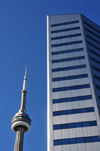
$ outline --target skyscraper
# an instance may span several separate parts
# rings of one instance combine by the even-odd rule
[[[53,15],[47,16],[47,141],[48,151],[100,151],[100,26],[99,26],[81,14],[69,14],[67,15]]]
[[[26,67],[25,74],[23,84],[22,97],[21,102],[21,106],[19,112],[15,114],[15,115],[12,120],[12,129],[15,133],[16,131],[16,137],[14,151],[23,151],[23,145],[24,133],[28,132],[30,128],[31,124],[31,119],[30,119],[28,114],[26,112],[26,106],[25,108],[26,104],[26,97],[27,89],[26,91],[27,76],[27,65]]]

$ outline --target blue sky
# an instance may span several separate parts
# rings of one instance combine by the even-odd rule
[[[31,0],[0,0],[0,111],[1,119],[0,130],[1,128],[0,135],[0,145],[1,151],[6,151],[6,150],[10,151],[14,149],[15,138],[16,134],[11,130],[11,119],[20,108],[21,94],[25,68],[26,63],[28,67],[27,86],[27,98],[26,107],[31,119],[32,119],[32,124],[31,128],[29,132],[25,134],[24,141],[24,146],[23,151],[47,151],[47,124],[46,126],[47,118],[47,74],[46,47],[46,16],[54,14],[64,14],[81,13],[95,22],[100,25],[100,0],[83,0],[85,1],[77,0],[39,0],[35,1]]]

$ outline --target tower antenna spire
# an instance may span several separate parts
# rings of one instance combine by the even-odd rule
[[[15,114],[15,115],[12,120],[12,129],[15,133],[16,131],[16,137],[14,151],[23,151],[23,145],[24,133],[28,132],[30,128],[31,124],[31,118],[30,120],[29,116],[26,112],[26,107],[25,109],[26,101],[26,96],[27,92],[26,88],[27,80],[27,65],[26,65],[24,78],[23,83],[23,90],[20,92],[22,92],[21,105],[19,112]]]

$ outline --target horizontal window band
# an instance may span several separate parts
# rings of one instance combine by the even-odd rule
[[[100,69],[92,65],[92,68],[97,71],[100,72]]]
[[[51,31],[51,33],[56,33],[69,31],[73,30],[77,30],[81,28],[79,27],[76,27],[72,28],[68,28],[64,29],[56,30]]]
[[[88,41],[87,42],[88,44],[100,51],[100,48]]]
[[[86,65],[84,63],[83,65],[71,66],[70,67],[58,68],[52,69],[52,73],[53,72],[65,71],[70,70],[79,69],[86,68]]]
[[[96,34],[90,30],[86,28],[85,29],[85,30],[92,34],[100,39],[100,36]]]
[[[53,88],[52,87],[52,92],[66,91],[79,89],[90,88],[90,84],[86,84],[82,85],[77,85],[65,87]]]
[[[95,62],[99,64],[100,64],[100,60],[99,62],[98,60],[93,58],[93,57],[90,56],[90,59]]]
[[[91,107],[87,108],[82,108],[69,110],[55,111],[53,112],[53,116],[58,116],[65,115],[78,114],[83,113],[94,112],[94,107]]]
[[[95,84],[96,88],[99,90],[100,90],[100,86]]]
[[[98,77],[98,76],[93,74],[95,79],[99,80],[100,82],[100,77]]]
[[[59,26],[72,24],[79,23],[79,20],[75,20],[77,21],[66,22],[62,23],[52,24],[51,27],[55,27]]]
[[[89,50],[89,51],[99,57],[100,57],[100,54],[99,54],[94,51],[90,49]]]
[[[87,37],[92,40],[99,44],[100,44],[100,42],[93,38],[87,34],[86,35]]]
[[[53,99],[52,102],[54,104],[59,103],[68,102],[81,101],[92,99],[92,95],[85,95],[87,96],[83,96],[71,97],[67,98]]]
[[[63,145],[77,144],[84,143],[98,142],[100,142],[100,137],[98,136],[91,136],[89,137],[84,137],[70,138],[62,139],[54,140],[54,146]]]
[[[68,53],[76,52],[83,51],[83,48],[76,48],[78,49],[65,50],[53,52],[50,54],[55,55],[56,55]]]
[[[93,126],[97,126],[97,122],[95,121],[84,121],[84,122],[70,123],[66,124],[68,123],[64,124],[61,124],[53,125],[53,130],[67,129],[76,128],[89,127]]]
[[[76,37],[81,36],[81,33],[77,34],[62,36],[56,37],[52,37],[51,40],[55,40],[68,38]]]
[[[82,40],[78,41],[75,41],[63,43],[50,45],[52,46],[50,47],[57,47],[70,45],[74,44],[78,44],[82,43]]]
[[[75,75],[71,76],[61,77],[53,78],[52,81],[53,82],[61,81],[66,80],[70,80],[77,79],[84,78],[88,77],[88,74],[82,74],[78,75]]]
[[[52,63],[58,63],[70,61],[80,60],[85,59],[85,56],[77,56],[79,57],[74,57],[61,59],[57,60],[52,60]]]
[[[95,28],[86,22],[84,21],[85,24],[99,33],[100,33],[100,31]]]

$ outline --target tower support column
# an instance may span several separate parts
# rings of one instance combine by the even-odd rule
[[[14,151],[23,151],[23,144],[24,134],[25,130],[24,127],[19,127],[16,133],[16,137],[15,144]]]

